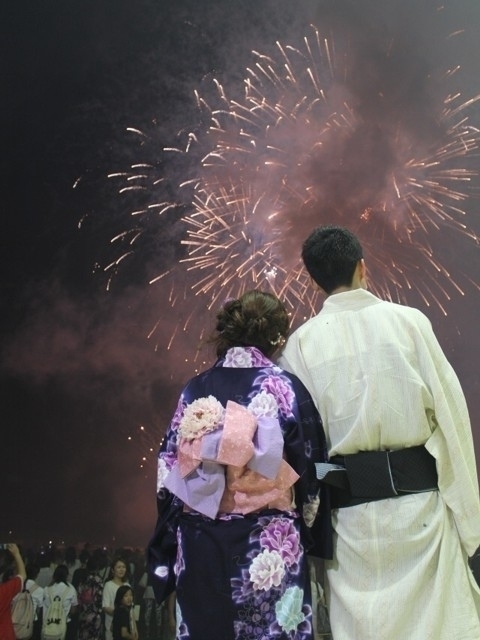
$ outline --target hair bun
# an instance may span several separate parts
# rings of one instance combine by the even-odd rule
[[[210,340],[217,345],[217,355],[221,356],[225,354],[228,348],[235,346],[253,346],[259,349],[266,355],[272,354],[282,338],[287,335],[289,326],[289,319],[284,305],[277,297],[270,293],[255,290],[244,293],[239,299],[229,300],[217,314],[216,331],[219,333]]]

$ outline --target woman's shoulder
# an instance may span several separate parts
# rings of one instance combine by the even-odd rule
[[[129,581],[124,581],[121,585],[117,584],[114,580],[108,580],[104,585],[104,590],[115,592],[118,590],[119,586],[131,586]]]

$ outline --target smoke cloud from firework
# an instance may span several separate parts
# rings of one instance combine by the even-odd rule
[[[463,97],[452,78],[460,67],[451,65],[432,71],[415,46],[406,47],[412,36],[397,26],[391,29],[383,15],[380,28],[368,26],[360,15],[354,24],[325,15],[321,30],[313,27],[310,34],[276,43],[273,51],[263,55],[255,50],[243,84],[245,97],[236,97],[238,86],[229,90],[214,76],[215,96],[195,89],[196,100],[203,122],[192,129],[182,129],[176,146],[163,149],[174,156],[173,169],[181,167],[179,182],[172,185],[172,171],[165,160],[159,170],[150,163],[134,163],[128,171],[110,174],[112,178],[123,180],[119,194],[146,192],[147,201],[137,198],[131,214],[138,224],[114,237],[124,243],[125,251],[108,265],[114,272],[135,252],[134,246],[143,233],[151,242],[151,226],[142,226],[154,216],[161,218],[160,235],[169,223],[167,213],[179,221],[184,207],[187,238],[181,240],[189,255],[171,268],[159,272],[152,281],[162,281],[173,269],[177,282],[187,276],[189,287],[208,308],[255,285],[272,289],[289,303],[293,316],[314,312],[319,305],[298,258],[300,244],[312,227],[325,222],[349,225],[363,240],[373,272],[372,289],[391,299],[412,303],[416,295],[425,306],[437,305],[444,314],[453,293],[465,294],[464,285],[451,275],[436,245],[437,235],[454,229],[477,243],[475,228],[470,227],[464,202],[478,194],[478,172],[474,166],[480,139],[479,131],[470,115],[480,96]],[[178,184],[194,187],[181,195]],[[452,39],[463,34],[459,31],[447,34]],[[147,137],[141,130],[129,129],[143,138]],[[476,284],[467,276],[468,286]]]
[[[91,530],[104,540],[143,542],[150,532],[154,507],[154,457],[141,469],[142,457],[162,435],[184,380],[212,358],[195,352],[202,330],[209,330],[214,309],[229,293],[228,287],[215,287],[216,299],[194,287],[200,276],[184,259],[189,258],[185,219],[193,211],[187,204],[196,195],[193,186],[178,187],[189,178],[210,178],[202,169],[201,158],[212,149],[211,114],[208,109],[199,110],[194,91],[214,109],[219,95],[213,79],[220,83],[228,99],[243,104],[246,69],[255,65],[253,50],[279,64],[278,42],[302,49],[314,23],[334,45],[338,70],[344,69],[343,52],[348,54],[349,80],[329,98],[337,107],[347,101],[356,119],[366,123],[338,149],[333,132],[321,140],[328,153],[309,159],[295,177],[312,184],[318,174],[328,175],[322,201],[348,209],[382,189],[399,156],[391,126],[400,126],[403,144],[411,144],[418,158],[447,132],[440,116],[446,91],[468,98],[479,92],[473,61],[478,59],[479,13],[475,3],[445,3],[443,10],[434,3],[366,1],[358,2],[244,2],[239,6],[209,0],[208,11],[192,1],[174,4],[143,0],[134,8],[118,2],[108,17],[99,8],[84,16],[84,42],[71,55],[63,77],[82,72],[81,85],[61,114],[52,116],[49,155],[47,221],[39,236],[35,273],[28,273],[28,287],[18,277],[15,312],[3,339],[3,370],[11,391],[4,407],[11,427],[6,443],[16,450],[26,441],[28,467],[45,480],[38,488],[26,489],[20,463],[10,462],[6,472],[17,497],[28,491],[30,502],[44,504],[45,489],[61,477],[65,518],[43,511],[45,536],[50,529],[87,538]],[[478,249],[468,237],[448,231],[428,238],[455,280],[466,274],[463,297],[442,274],[438,277],[452,299],[436,294],[448,316],[433,302],[430,307],[413,289],[406,294],[407,302],[418,303],[430,316],[441,341],[464,386],[474,422],[480,417],[475,352],[479,345],[472,319],[478,316],[478,294],[470,280],[479,282]],[[371,224],[366,238],[372,277],[391,263],[398,237],[391,227]],[[306,208],[289,229],[287,250],[283,244],[275,266],[298,254],[301,242],[317,221],[317,211]],[[461,206],[473,235],[480,233],[477,200],[469,197]],[[29,531],[29,514],[17,514],[17,499],[6,503],[13,529]],[[418,250],[404,242],[400,257],[413,265],[413,285],[418,284]],[[311,131],[299,121],[297,146],[307,148]],[[91,492],[105,508],[105,514],[91,517]],[[470,122],[478,124],[478,104],[465,109]],[[459,64],[461,69],[444,79],[441,74]],[[264,193],[266,173],[254,187]],[[280,96],[274,90],[267,97],[272,103]],[[89,79],[99,66],[96,85]],[[390,132],[386,138],[375,134],[378,129]],[[162,151],[165,147],[181,149],[182,153]],[[274,284],[274,275],[269,273],[265,284]],[[106,180],[107,173],[127,174]],[[405,222],[397,208],[397,224]],[[291,305],[301,308],[294,294]],[[166,274],[151,286],[146,283]],[[384,251],[378,261],[376,247]],[[79,506],[73,514],[73,497]],[[71,224],[64,223],[67,209]],[[143,424],[147,437],[138,431]]]

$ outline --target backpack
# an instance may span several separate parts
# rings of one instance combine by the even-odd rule
[[[11,616],[16,640],[29,640],[33,634],[33,625],[35,613],[35,608],[31,594],[28,588],[25,585],[23,589],[13,600],[11,606]]]
[[[63,605],[63,597],[68,589],[68,586],[66,586],[61,596],[59,595],[52,597],[51,587],[47,588],[50,600],[49,608],[44,613],[42,631],[42,640],[64,640],[67,628],[67,617]]]

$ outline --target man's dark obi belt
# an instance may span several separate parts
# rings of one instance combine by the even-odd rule
[[[332,508],[346,507],[368,502],[415,493],[434,491],[438,489],[438,478],[435,459],[422,445],[403,449],[390,451],[367,451],[349,455],[332,457],[329,463],[316,463],[316,467],[318,479],[330,486],[332,498]]]

